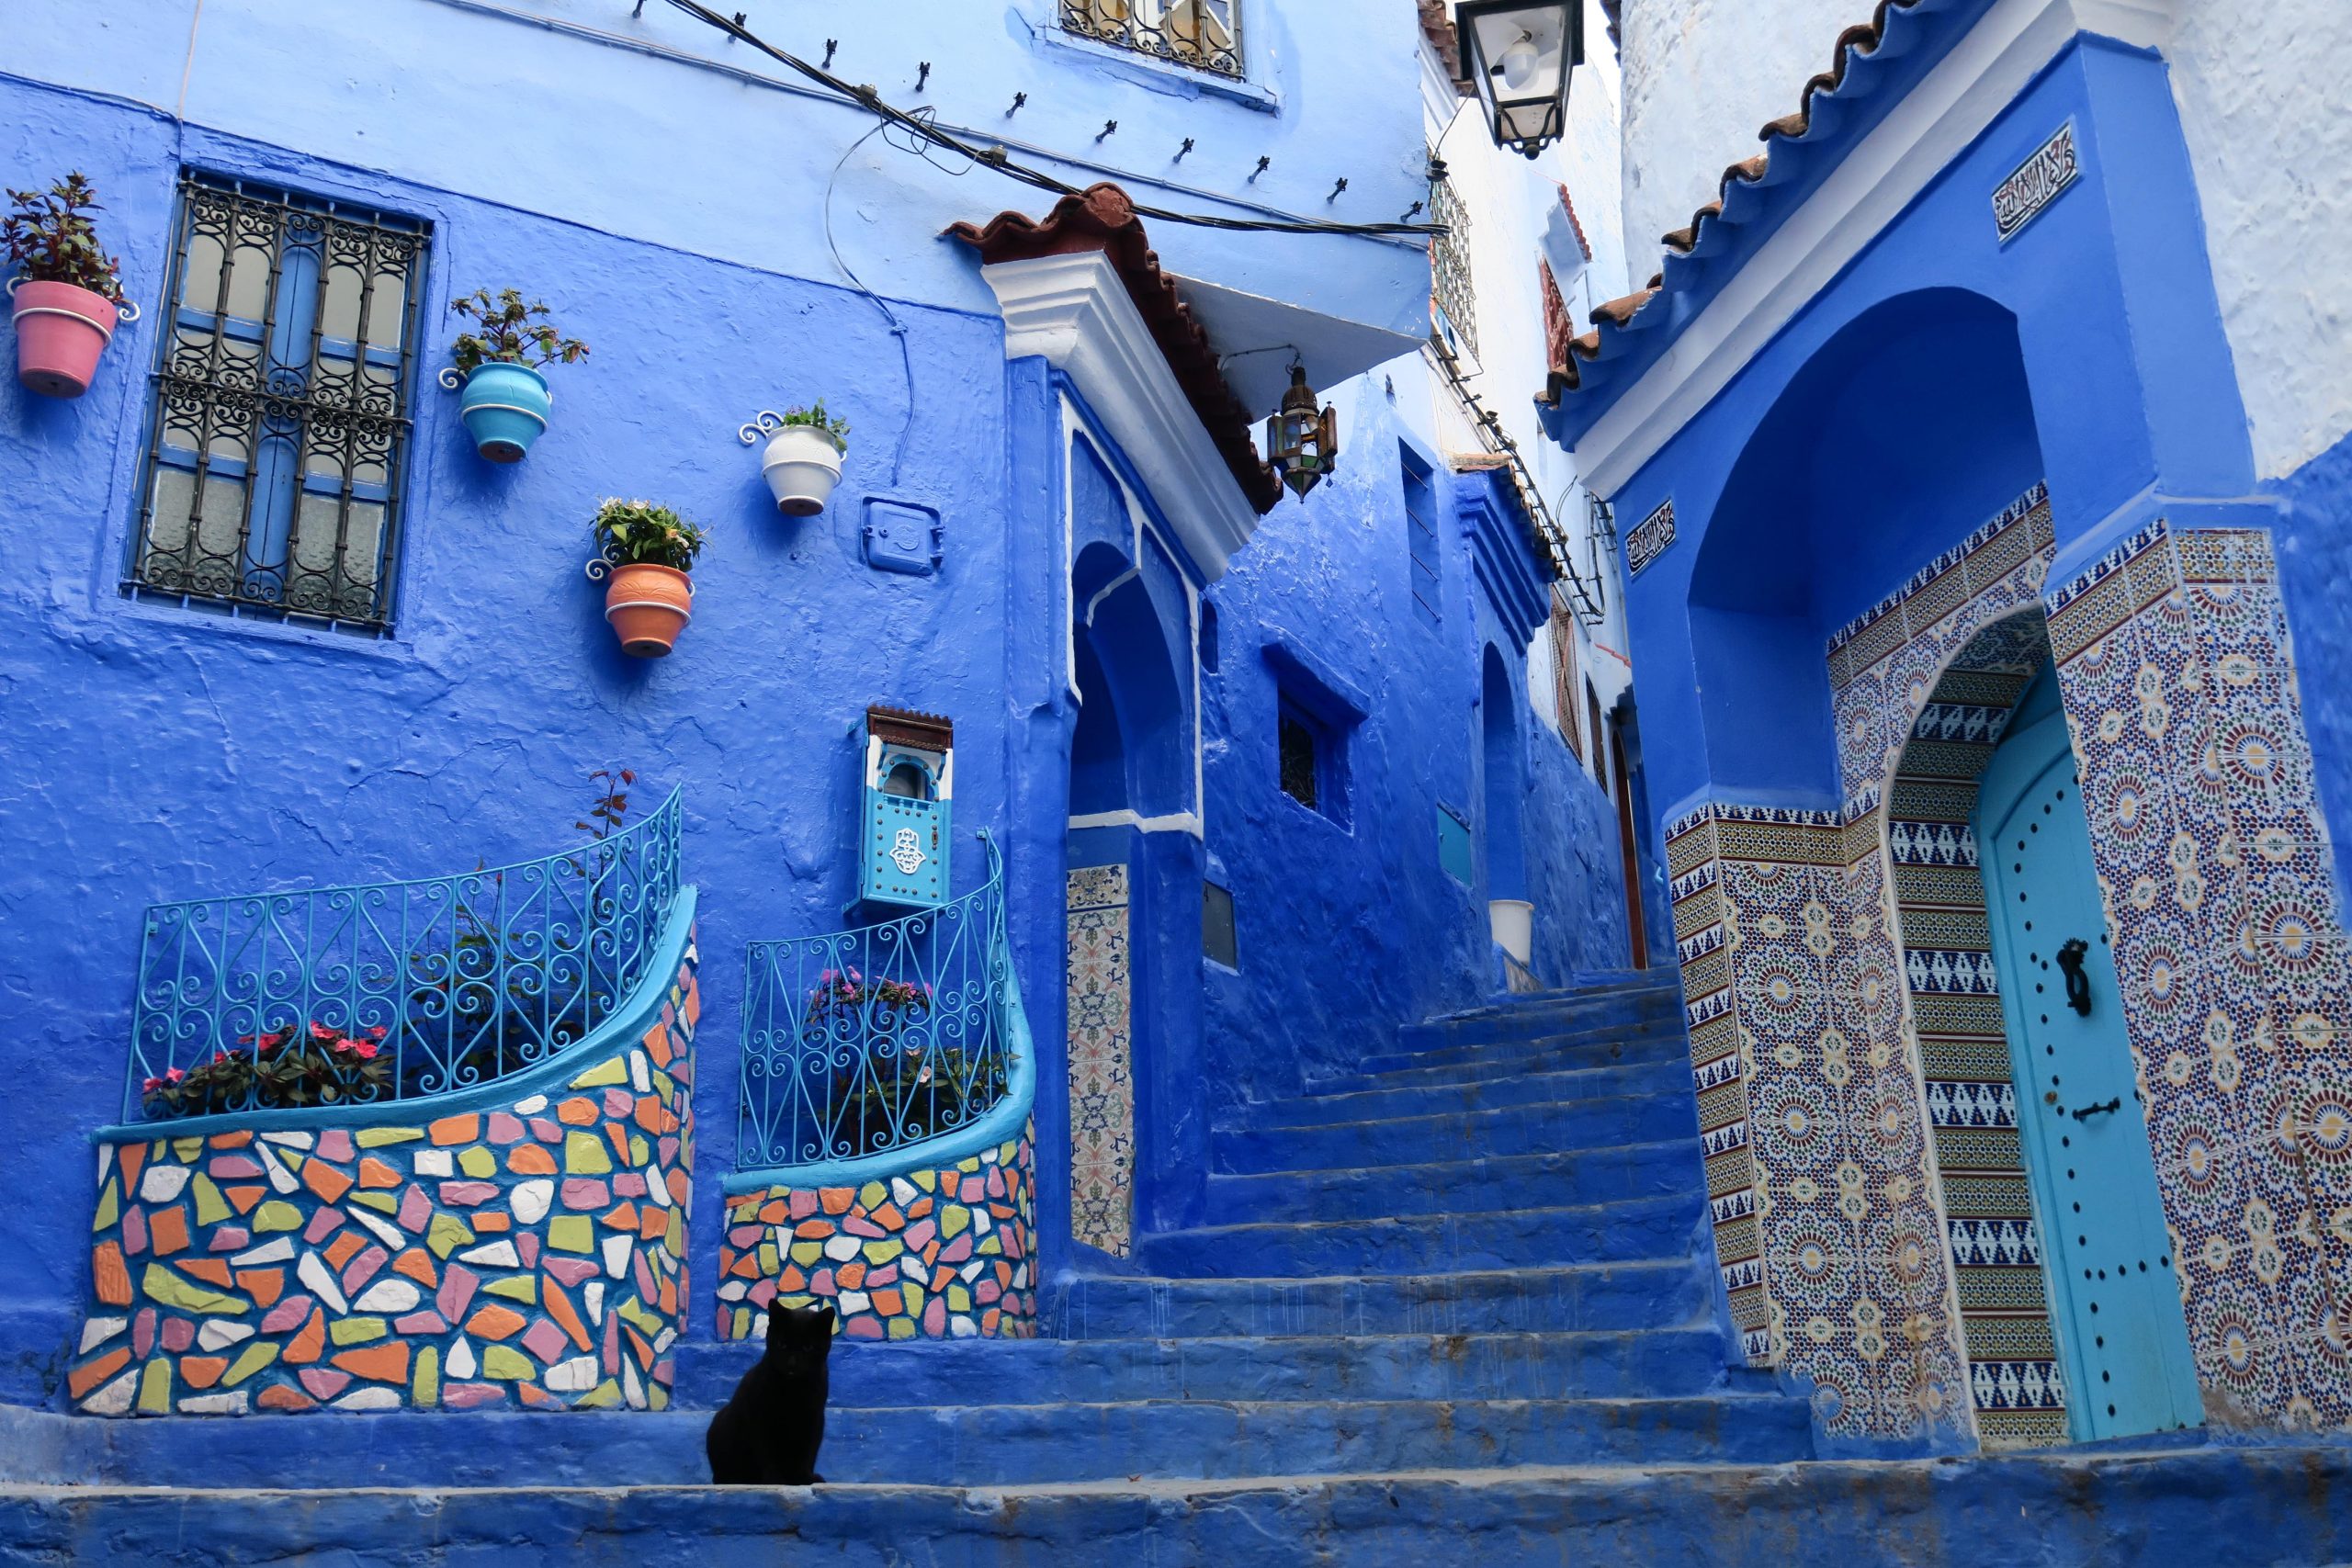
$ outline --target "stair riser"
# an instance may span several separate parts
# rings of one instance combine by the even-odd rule
[[[1065,1294],[1053,1332],[1066,1337],[1289,1336],[1346,1334],[1472,1334],[1683,1327],[1692,1325],[1709,1303],[1697,1269],[1683,1265],[1629,1265],[1622,1268],[1540,1271],[1506,1275],[1417,1276],[1275,1283],[1264,1281],[1176,1281],[1080,1276]]]
[[[1400,1043],[1397,1050],[1366,1055],[1358,1061],[1358,1073],[1382,1074],[1419,1067],[1464,1065],[1530,1053],[1537,1048],[1562,1049],[1578,1046],[1598,1047],[1615,1043],[1679,1038],[1684,1031],[1679,1011],[1675,1016],[1616,1021],[1590,1027],[1572,1026],[1499,1034],[1493,1037],[1454,1037],[1415,1044]]]
[[[1272,1101],[1251,1107],[1218,1132],[1274,1129],[1436,1114],[1462,1113],[1545,1101],[1690,1090],[1690,1075],[1678,1050],[1675,1059],[1562,1072],[1519,1073],[1461,1084],[1396,1088],[1360,1092],[1329,1093]]]
[[[835,1411],[829,1421],[822,1468],[829,1481],[889,1480],[920,1474],[963,1485],[1065,1481],[1349,1473],[1524,1465],[1781,1461],[1810,1454],[1810,1419],[1803,1403],[1786,1398],[1705,1398],[1620,1404],[1579,1403],[1430,1403],[994,1406],[976,1409]]]
[[[1302,1129],[1218,1134],[1212,1142],[1212,1170],[1231,1173],[1417,1164],[1443,1159],[1553,1152],[1576,1146],[1655,1141],[1697,1134],[1694,1103],[1687,1094],[1528,1107],[1462,1116],[1420,1118]]]
[[[1485,1043],[1661,1019],[1680,1020],[1681,998],[1678,990],[1653,989],[1608,994],[1595,998],[1571,998],[1551,1002],[1537,1002],[1404,1026],[1396,1034],[1400,1049],[1427,1050],[1452,1044]]]
[[[1361,1568],[1547,1565],[1834,1562],[1850,1567],[2019,1568],[2022,1563],[2192,1563],[2211,1568],[2352,1561],[2352,1450],[2318,1446],[2298,1450],[2204,1450],[2148,1460],[2059,1457],[1741,1470],[1705,1466],[1641,1475],[1385,1476],[1290,1485],[1070,1490],[984,1498],[944,1488],[750,1488],[548,1493],[490,1491],[389,1498],[379,1494],[34,1493],[0,1499],[0,1554],[29,1562],[333,1562],[339,1568],[573,1568],[692,1562],[698,1568],[766,1568],[789,1560],[871,1568],[916,1561],[929,1568],[1153,1568],[1182,1563],[1238,1568],[1311,1562]]]
[[[1703,1192],[1704,1177],[1696,1137],[1679,1137],[1654,1144],[1482,1161],[1446,1162],[1374,1170],[1355,1169],[1211,1177],[1205,1222],[1210,1225],[1351,1220],[1505,1209],[1523,1205],[1563,1206]]]
[[[1412,1223],[1365,1222],[1182,1232],[1148,1236],[1136,1247],[1136,1263],[1148,1273],[1190,1278],[1217,1278],[1418,1273],[1510,1269],[1578,1263],[1687,1258],[1704,1205],[1693,1194],[1585,1209],[1439,1215]]]
[[[1007,1404],[1190,1399],[1230,1401],[1667,1397],[1716,1391],[1765,1392],[1770,1384],[1722,1370],[1722,1336],[1708,1327],[1578,1334],[1291,1338],[1273,1346],[1261,1339],[933,1341],[871,1346],[837,1344],[830,1369],[832,1398],[842,1406],[908,1407],[935,1404],[945,1391],[985,1389],[989,1402]],[[683,1406],[707,1410],[725,1401],[758,1354],[752,1347],[704,1345],[681,1348],[677,1395]]]
[[[1533,1061],[1555,1064],[1545,1070],[1572,1070],[1639,1062],[1687,1059],[1687,1033],[1678,1025],[1663,1025],[1639,1030],[1612,1030],[1590,1035],[1557,1036],[1399,1056],[1371,1058],[1345,1078],[1317,1082],[1309,1087],[1315,1092],[1339,1092],[1354,1084],[1374,1089],[1408,1087],[1424,1083],[1477,1081],[1477,1077],[1437,1077],[1435,1074],[1472,1072],[1486,1078],[1528,1069],[1523,1065]]]

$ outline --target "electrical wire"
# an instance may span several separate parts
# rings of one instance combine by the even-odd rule
[[[666,0],[671,6],[777,62],[834,96],[875,114],[886,126],[903,131],[922,147],[939,147],[1024,184],[1062,196],[1082,195],[1081,188],[1045,171],[1013,160],[1001,144],[978,145],[938,124],[931,110],[904,111],[888,102],[871,85],[855,85],[763,39],[745,26],[694,0]],[[1137,204],[1133,208],[1137,216],[1156,220],[1229,231],[1359,236],[1429,236],[1446,231],[1442,225],[1397,222],[1353,223],[1303,218],[1267,220],[1188,212]]]
[[[916,383],[912,373],[907,327],[882,296],[865,286],[840,253],[833,232],[831,202],[834,189],[848,161],[869,141],[891,129],[886,120],[869,129],[844,151],[828,179],[820,205],[824,235],[834,265],[857,291],[872,301],[888,323],[900,353],[906,388],[906,412],[893,457],[890,485],[896,490],[915,418]]]

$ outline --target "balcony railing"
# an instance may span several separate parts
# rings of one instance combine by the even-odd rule
[[[545,1060],[585,1037],[645,979],[679,891],[681,802],[675,792],[650,816],[576,850],[529,862],[428,879],[152,905],[145,917],[124,1110],[126,1122],[207,1114],[399,1100],[485,1085]]]
[[[880,924],[805,938],[753,942],[747,954],[737,1169],[763,1171],[850,1160],[932,1142],[970,1126],[1001,1103],[1015,1081],[1018,997],[1006,935],[1001,855],[985,835],[990,873],[986,886],[947,905]]]
[[[1060,0],[1061,21],[1065,30],[1119,47],[1237,78],[1245,75],[1238,32],[1238,0]]]

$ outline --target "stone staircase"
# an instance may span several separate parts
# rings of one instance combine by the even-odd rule
[[[1406,1029],[1396,1049],[1309,1095],[1254,1107],[1216,1130],[1206,1224],[1141,1239],[1127,1271],[1068,1280],[1042,1339],[839,1347],[820,1489],[718,1492],[702,1485],[701,1429],[744,1363],[741,1346],[681,1356],[680,1408],[672,1412],[121,1422],[1,1415],[0,1561],[598,1562],[1116,1563],[1786,1561],[1831,1553],[1860,1564],[2131,1561],[2191,1540],[2205,1564],[2352,1560],[2352,1456],[2343,1447],[1866,1463],[1815,1461],[1808,1409],[1762,1374],[1726,1365],[1705,1252],[1703,1192],[1677,992],[1650,976],[1611,976]]]

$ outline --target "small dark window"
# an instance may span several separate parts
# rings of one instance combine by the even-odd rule
[[[1467,819],[1461,814],[1441,803],[1437,807],[1437,825],[1441,864],[1447,874],[1465,887],[1473,885],[1475,878],[1473,838]]]
[[[1585,690],[1589,733],[1593,737],[1592,763],[1596,780],[1605,791],[1609,784],[1608,766],[1603,746],[1604,734],[1601,711],[1595,691],[1588,680]]]
[[[1430,468],[1400,441],[1400,460],[1408,547],[1410,583],[1415,617],[1432,629],[1441,624],[1440,554],[1436,502]]]
[[[1218,671],[1220,652],[1218,614],[1215,605],[1204,600],[1201,604],[1198,652],[1200,668],[1204,672],[1214,674]]]
[[[1204,881],[1204,955],[1211,961],[1238,970],[1238,939],[1236,931],[1234,900],[1230,890],[1214,883]]]
[[[1280,714],[1278,736],[1281,786],[1285,794],[1311,810],[1320,810],[1320,784],[1317,737],[1312,722],[1285,704]]]
[[[930,776],[920,764],[903,760],[891,768],[883,779],[882,793],[892,796],[918,800],[931,799]]]
[[[127,591],[327,621],[354,630],[380,631],[389,621],[399,552],[400,489],[411,422],[408,412],[428,227],[408,218],[191,174],[181,180],[177,232],[153,390],[140,518],[125,585]]]

